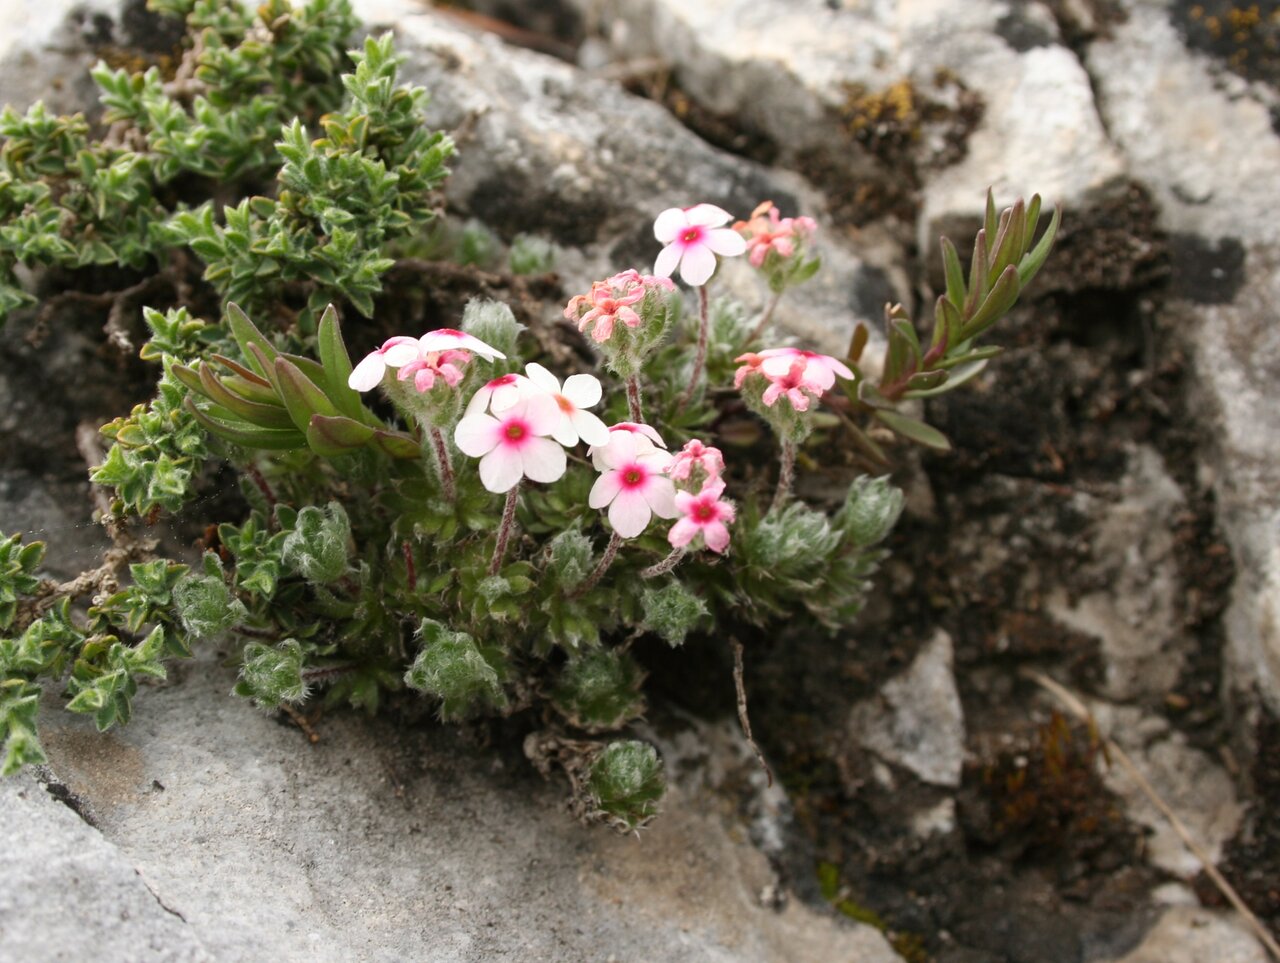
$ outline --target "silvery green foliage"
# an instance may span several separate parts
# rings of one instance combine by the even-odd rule
[[[549,544],[549,572],[565,590],[574,590],[587,576],[594,566],[594,553],[591,541],[587,536],[577,529],[568,529],[555,536]]]
[[[252,642],[245,647],[238,681],[235,690],[236,694],[250,698],[263,709],[274,709],[283,704],[303,703],[307,696],[307,686],[302,675],[304,655],[300,643],[294,639],[288,639],[275,646]]]
[[[214,553],[206,553],[203,559],[203,570],[201,574],[189,573],[179,581],[173,590],[173,605],[180,623],[189,635],[198,640],[212,639],[244,621],[247,611],[243,603],[233,595],[224,575],[221,562]]]
[[[583,653],[570,659],[562,669],[553,696],[554,704],[570,723],[589,732],[597,732],[617,730],[643,713],[645,701],[638,691],[645,675],[632,656],[620,650],[600,648]]]
[[[286,0],[271,0],[253,10],[235,3],[183,2],[154,3],[154,7],[187,18],[186,82],[166,81],[155,66],[139,75],[101,64],[92,72],[106,110],[103,123],[115,125],[115,136],[98,137],[82,115],[54,116],[38,103],[21,115],[9,105],[0,115],[0,318],[33,300],[12,273],[16,265],[76,268],[105,263],[141,268],[174,244],[164,227],[173,214],[168,186],[180,177],[203,179],[211,192],[245,178],[257,178],[273,163],[280,126],[301,114],[308,123],[339,106],[344,91],[338,73],[357,23],[346,0],[311,0],[296,9]]]
[[[672,648],[681,645],[691,631],[707,621],[710,612],[705,601],[678,580],[673,580],[660,587],[646,589],[641,599],[644,627],[663,638]]]
[[[451,631],[437,621],[424,618],[418,632],[421,648],[404,678],[408,686],[440,700],[442,719],[459,719],[481,709],[500,709],[507,705],[507,697],[502,684],[506,671],[505,661],[493,647],[481,647],[468,633]]]
[[[291,531],[282,542],[281,553],[285,565],[308,581],[321,584],[330,583],[342,577],[348,571],[350,524],[347,514],[338,502],[330,502],[324,509],[308,505],[298,512]]]
[[[862,548],[873,546],[883,541],[896,523],[903,507],[904,497],[902,490],[893,486],[887,477],[873,477],[864,475],[857,478],[851,486],[840,514],[840,523],[848,540],[855,546]]]
[[[601,751],[591,764],[588,781],[591,793],[599,811],[619,828],[628,831],[638,828],[658,813],[657,805],[665,791],[665,780],[661,761],[652,745],[635,740],[613,741]]]

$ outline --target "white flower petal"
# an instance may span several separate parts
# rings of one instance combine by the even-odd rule
[[[522,398],[520,402],[507,411],[509,415],[522,417],[526,421],[532,434],[539,436],[550,435],[557,427],[563,416],[558,404],[551,395],[538,391]]]
[[[659,517],[666,519],[674,518],[680,514],[675,503],[675,497],[676,491],[673,483],[669,478],[661,477],[650,478],[644,489],[644,496],[648,504]]]
[[[632,538],[641,534],[647,526],[652,516],[651,507],[639,490],[621,490],[610,504],[608,517],[616,532],[624,538]]]
[[[375,387],[381,382],[386,370],[385,360],[379,352],[375,351],[366,356],[353,370],[349,376],[348,381],[349,387],[359,392],[367,391]]]
[[[612,502],[621,489],[621,473],[613,470],[608,470],[598,477],[589,494],[588,505],[594,509],[600,509]]]
[[[681,279],[687,284],[693,287],[704,286],[714,272],[717,263],[715,255],[705,244],[696,244],[685,249],[680,265],[680,271]]]
[[[666,278],[670,277],[675,270],[681,258],[682,249],[678,244],[670,243],[660,252],[655,262],[654,269],[654,274],[659,277]]]
[[[406,339],[383,349],[382,354],[385,364],[391,367],[401,367],[410,363],[420,357],[418,342],[412,339]]]
[[[543,366],[535,362],[527,364],[525,370],[529,381],[539,389],[554,394],[560,392],[560,381],[555,375]]]
[[[463,453],[473,457],[485,456],[500,444],[500,423],[491,416],[481,413],[467,415],[458,422],[454,432],[454,439],[457,446]]]
[[[563,385],[562,393],[578,408],[592,408],[602,399],[602,388],[598,379],[589,374],[574,374],[567,378]]]
[[[556,481],[562,477],[568,467],[564,448],[554,441],[544,438],[535,438],[529,440],[520,450],[524,475],[536,482],[547,483]]]
[[[732,215],[716,205],[702,203],[696,205],[684,212],[689,224],[715,228],[720,227],[733,219]]]
[[[667,451],[654,448],[650,448],[646,450],[637,450],[634,460],[652,472],[665,472],[674,460],[674,456]]]
[[[499,445],[481,459],[479,466],[479,473],[482,483],[487,490],[494,493],[505,493],[519,482],[523,475],[523,460],[520,452],[513,446]]]
[[[589,445],[607,445],[610,435],[607,427],[598,417],[588,411],[578,410],[569,417],[578,436]]]
[[[746,242],[743,236],[736,231],[728,228],[719,228],[708,231],[704,238],[704,244],[715,253],[721,256],[737,256],[743,254],[746,250]]]
[[[634,461],[636,457],[637,444],[636,437],[633,433],[626,431],[613,431],[607,445],[600,449],[600,463],[609,468],[616,468]]]
[[[558,443],[566,448],[576,446],[579,441],[579,435],[573,423],[571,416],[562,412],[558,422],[550,435]]]
[[[680,208],[670,208],[661,212],[655,220],[654,225],[654,234],[656,239],[664,244],[669,244],[689,223],[685,211]]]

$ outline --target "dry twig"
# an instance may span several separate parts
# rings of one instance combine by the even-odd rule
[[[1113,739],[1103,736],[1103,745],[1110,759],[1119,765],[1167,820],[1183,843],[1199,862],[1208,876],[1223,895],[1240,914],[1274,958],[1280,962],[1280,945],[1217,868],[1203,847],[1194,839],[1185,825],[1173,810],[1159,795],[1132,760]],[[1098,728],[1091,712],[1081,699],[1063,686],[1040,672],[1025,668],[1019,674],[1047,690],[1065,707],[1096,732]]]

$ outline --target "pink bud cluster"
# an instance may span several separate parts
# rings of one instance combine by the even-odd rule
[[[674,283],[667,278],[641,274],[632,268],[604,280],[593,283],[589,293],[571,298],[564,312],[565,319],[578,323],[579,331],[586,332],[590,326],[592,339],[598,343],[605,343],[611,338],[616,323],[620,321],[627,327],[638,328],[643,320],[636,309],[651,289],[674,291]]]
[[[748,220],[736,222],[732,227],[745,238],[749,262],[756,268],[763,267],[766,257],[772,252],[784,259],[792,257],[798,248],[798,244],[806,240],[816,231],[817,225],[812,218],[805,216],[782,218],[779,211],[771,201],[765,201],[756,207]]]
[[[854,377],[853,372],[844,363],[833,357],[806,350],[784,347],[743,354],[734,360],[742,366],[735,373],[735,387],[741,389],[748,378],[755,375],[762,376],[768,382],[761,399],[765,407],[773,407],[779,399],[785,398],[797,412],[807,411],[812,401],[819,400],[826,391],[833,387],[837,376],[849,379]]]

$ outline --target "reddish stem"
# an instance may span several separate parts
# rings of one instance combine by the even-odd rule
[[[631,422],[644,424],[638,375],[632,374],[626,380],[627,397]]]
[[[683,547],[675,547],[670,554],[660,562],[641,571],[641,577],[648,579],[668,573],[674,568],[684,555],[685,551]]]
[[[589,592],[600,580],[609,568],[615,559],[623,540],[615,530],[612,534],[609,542],[598,564],[583,583],[570,593],[570,598],[577,598]]]
[[[408,587],[412,590],[416,587],[416,567],[413,559],[412,548],[408,540],[404,540],[401,547],[404,560],[406,566]]]
[[[769,511],[771,513],[779,511],[785,502],[789,494],[793,483],[796,452],[795,442],[788,439],[783,441],[781,453],[779,479]]]
[[[446,439],[438,427],[431,426],[429,433],[432,441],[438,473],[446,499],[451,502],[456,501],[456,483],[450,455]]]
[[[491,576],[497,574],[501,567],[514,526],[520,481],[507,492],[502,520],[500,526],[493,556],[487,574]]]

